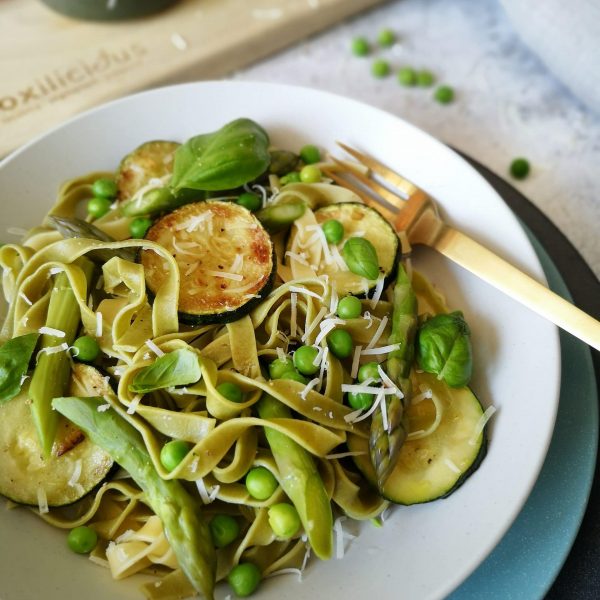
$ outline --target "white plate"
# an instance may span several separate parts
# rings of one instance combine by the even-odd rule
[[[446,292],[451,308],[462,308],[473,330],[476,376],[472,385],[484,404],[498,407],[491,429],[489,452],[480,469],[449,499],[420,506],[396,508],[382,530],[366,523],[341,560],[310,564],[301,584],[289,576],[271,579],[262,585],[258,598],[280,598],[284,589],[287,600],[314,597],[435,599],[444,597],[476,568],[503,536],[525,502],[541,468],[552,433],[559,395],[560,355],[556,328],[429,250],[418,249],[414,262]],[[92,170],[116,168],[119,159],[141,142],[157,138],[183,140],[197,133],[215,130],[227,121],[242,116],[253,118],[267,129],[276,145],[294,150],[309,142],[333,149],[336,140],[342,140],[385,161],[431,193],[439,203],[447,219],[543,281],[541,265],[516,219],[493,189],[473,169],[447,147],[394,116],[355,101],[309,89],[258,83],[208,82],[159,89],[122,99],[87,113],[54,130],[7,158],[0,167],[2,202],[0,229],[36,226],[52,203],[59,184],[64,180]],[[111,598],[140,598],[136,580],[113,582],[108,572],[67,551],[64,534],[48,526],[23,510],[0,510],[0,597],[4,600],[39,598],[54,600],[85,595],[88,600]],[[218,587],[217,598],[230,593],[226,586]]]

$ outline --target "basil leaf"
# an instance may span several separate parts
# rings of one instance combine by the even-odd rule
[[[353,273],[371,280],[375,280],[379,275],[379,264],[377,254],[373,245],[369,240],[359,237],[352,237],[347,240],[342,249],[342,255],[349,270]]]
[[[39,333],[31,333],[11,339],[4,344],[0,349],[0,403],[3,403],[13,398],[20,392],[22,384],[21,383],[22,378],[27,372],[30,360],[37,343]]]
[[[142,369],[137,373],[129,386],[130,390],[136,393],[145,393],[159,389],[181,385],[185,385],[197,382],[201,377],[200,361],[197,354],[193,351],[185,348],[181,348],[157,358],[153,364]]]
[[[457,311],[452,313],[436,315],[425,322],[418,331],[416,349],[417,361],[421,369],[427,372],[432,373],[452,387],[462,387],[469,383],[472,372],[472,351],[470,339],[470,330],[461,312]]]
[[[169,186],[176,192],[185,188],[199,190],[212,191],[232,189],[240,186],[254,179],[266,171],[269,166],[271,158],[268,150],[269,142],[268,134],[256,123],[250,119],[242,118],[228,123],[216,132],[195,136],[178,148],[175,152],[173,174]]]

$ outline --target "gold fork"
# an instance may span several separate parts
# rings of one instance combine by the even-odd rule
[[[446,224],[440,217],[435,203],[426,193],[411,182],[373,158],[338,142],[339,146],[369,170],[366,174],[350,168],[344,163],[334,158],[337,169],[324,169],[325,174],[339,184],[355,192],[368,204],[374,207],[395,226],[402,239],[404,250],[411,245],[427,245],[477,276],[596,349],[600,351],[600,322],[570,303],[460,231]],[[372,177],[373,173],[379,175],[383,181],[397,189],[401,195],[392,192]]]

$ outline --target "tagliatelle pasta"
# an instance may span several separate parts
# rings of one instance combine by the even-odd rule
[[[234,517],[240,527],[239,537],[216,551],[215,581],[223,580],[237,564],[251,562],[265,577],[302,572],[311,552],[310,529],[323,523],[307,523],[286,540],[277,535],[269,521],[269,507],[289,500],[284,474],[270,444],[269,431],[282,435],[313,458],[322,487],[336,515],[362,521],[378,518],[394,498],[374,486],[362,463],[369,460],[370,411],[348,405],[345,391],[371,394],[387,420],[388,399],[404,395],[381,368],[400,344],[388,343],[394,324],[392,288],[397,257],[381,256],[381,276],[372,282],[350,272],[340,244],[329,244],[321,229],[322,207],[364,205],[356,194],[327,182],[281,186],[274,177],[262,187],[264,208],[301,202],[306,208],[289,230],[272,234],[275,273],[271,291],[249,299],[254,307],[232,319],[183,324],[177,301],[202,258],[181,258],[194,252],[193,242],[172,242],[179,254],[153,241],[130,238],[130,218],[116,205],[93,225],[115,241],[75,237],[66,239],[48,222],[28,234],[22,243],[0,247],[4,294],[10,310],[1,332],[4,340],[38,332],[47,335],[61,333],[45,325],[55,277],[63,272],[77,304],[82,332],[97,340],[102,357],[96,362],[112,385],[106,393],[91,392],[104,400],[96,411],[123,420],[138,433],[149,458],[148,466],[163,480],[179,480],[197,503],[200,518],[206,521],[221,513]],[[143,587],[145,597],[160,600],[194,594],[194,586],[184,573],[160,519],[152,510],[146,493],[123,471],[69,506],[53,507],[40,516],[51,525],[66,529],[87,525],[97,533],[99,541],[89,558],[108,568],[116,580],[144,571],[159,578]],[[161,386],[147,393],[135,390],[140,377],[161,358],[180,351],[193,353],[202,375],[190,384]],[[48,216],[75,219],[95,180],[109,174],[95,173],[66,182]],[[276,361],[293,363],[293,350],[303,345],[317,349],[310,377],[272,377],[268,367]],[[419,430],[408,437],[435,436],[448,401],[436,388],[418,402],[433,407],[433,414],[415,416]],[[243,481],[247,473],[258,466],[267,469],[280,485],[266,501],[251,497]],[[443,300],[419,274],[412,278],[422,313],[446,312]],[[365,292],[360,316],[344,319],[336,315],[337,300],[350,291],[357,294]],[[190,449],[174,469],[166,469],[160,454],[167,440],[185,441]],[[152,252],[161,259],[162,286],[150,291],[141,254]],[[237,253],[222,269],[237,276],[220,278],[223,287],[243,285],[245,257]],[[349,359],[333,349],[328,336],[338,329],[346,332],[355,344]],[[267,395],[284,407],[287,416],[266,419],[257,413],[258,402]],[[360,365],[377,362],[383,377],[355,383]],[[358,224],[346,227],[348,235],[373,240],[374,247],[380,250],[379,232],[364,231]],[[91,286],[79,261],[92,258],[99,265]],[[442,458],[464,474],[471,466],[450,453]],[[241,390],[242,401],[233,401],[221,391],[224,383]],[[70,485],[78,485],[78,472],[71,474]],[[230,231],[229,244],[236,245],[236,232]],[[413,371],[414,386],[423,378]],[[467,425],[464,435],[473,435]],[[335,536],[332,528],[324,536]]]

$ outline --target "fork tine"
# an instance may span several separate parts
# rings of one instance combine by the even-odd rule
[[[388,203],[399,210],[404,207],[405,201],[403,199],[383,186],[373,179],[368,177],[357,171],[349,174],[376,194],[380,196]],[[331,159],[339,166],[343,166],[342,162],[332,156]]]
[[[339,175],[327,168],[322,168],[322,172],[325,174],[339,185],[348,189],[349,189],[360,197],[365,203],[378,211],[384,218],[393,223],[396,218],[396,213],[377,201],[367,194],[359,187],[347,179],[340,177]]]
[[[336,142],[341,148],[357,160],[370,168],[371,170],[380,175],[388,181],[396,186],[408,197],[420,190],[410,181],[384,165],[370,156],[364,154],[340,142]]]

